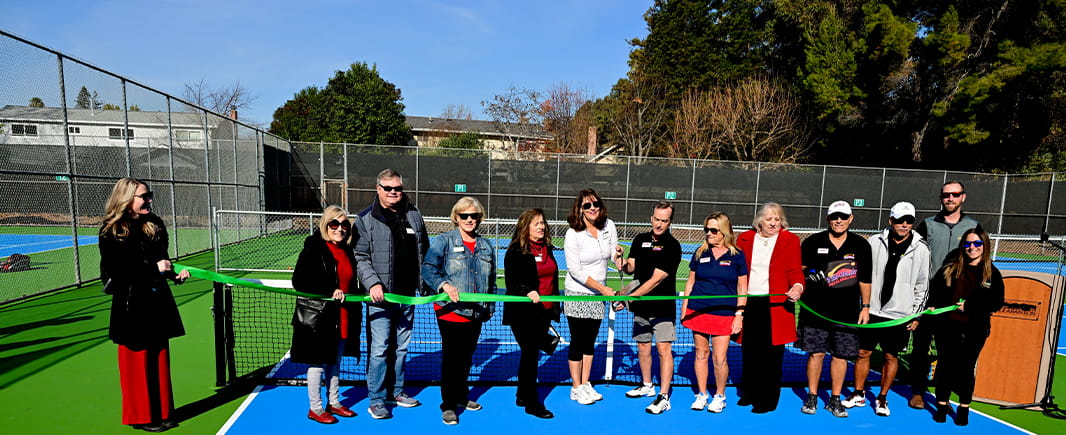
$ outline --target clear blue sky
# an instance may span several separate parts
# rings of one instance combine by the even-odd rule
[[[486,119],[479,104],[512,84],[542,91],[559,81],[589,90],[595,97],[603,96],[628,69],[629,39],[648,33],[642,17],[652,0],[431,1],[427,0],[341,1],[229,1],[225,0],[87,1],[30,0],[6,2],[0,15],[1,29],[178,97],[186,84],[203,79],[214,88],[240,81],[258,100],[240,116],[259,123],[270,123],[273,111],[301,89],[310,85],[324,86],[331,74],[359,61],[376,64],[382,77],[401,88],[407,115],[438,116],[448,104],[462,104],[473,110],[475,118]]]

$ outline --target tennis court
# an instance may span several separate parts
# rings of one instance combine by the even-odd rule
[[[15,253],[30,254],[55,250],[73,247],[73,239],[71,235],[14,234],[0,234],[0,257],[6,257]],[[94,235],[90,236],[78,236],[78,242],[79,246],[94,245],[98,243],[98,237]]]

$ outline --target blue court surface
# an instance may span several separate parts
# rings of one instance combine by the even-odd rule
[[[0,257],[6,257],[16,253],[29,254],[73,247],[72,235],[43,235],[21,234],[0,234]],[[98,243],[98,237],[94,235],[90,236],[78,236],[78,244],[81,246],[90,245],[94,245]]]
[[[932,421],[932,408],[917,411],[906,406],[906,387],[889,395],[889,404],[893,414],[888,417],[875,416],[871,406],[850,409],[848,418],[836,418],[822,408],[828,393],[821,394],[818,412],[814,415],[801,414],[800,410],[805,389],[783,389],[778,410],[765,414],[752,414],[749,407],[736,406],[735,389],[728,388],[729,403],[723,413],[716,414],[688,409],[693,397],[690,387],[678,388],[673,395],[672,409],[660,415],[647,414],[644,410],[651,398],[629,399],[624,394],[631,386],[596,386],[605,399],[592,405],[581,405],[568,399],[569,387],[541,388],[541,396],[547,395],[546,406],[556,414],[554,419],[542,420],[526,414],[514,404],[515,386],[474,387],[470,397],[485,406],[481,411],[463,411],[456,426],[442,424],[439,406],[439,387],[406,389],[424,403],[421,407],[393,409],[394,419],[377,421],[369,417],[365,387],[341,387],[342,403],[359,414],[333,425],[323,425],[307,419],[307,391],[305,387],[263,387],[258,393],[251,395],[219,433],[240,434],[284,433],[346,433],[370,431],[378,433],[408,433],[519,434],[554,432],[580,434],[618,433],[635,434],[728,433],[763,433],[784,432],[790,434],[816,433],[855,434],[874,430],[883,433],[905,432],[910,434],[980,433],[1031,433],[977,412],[971,412],[969,427],[957,427],[950,418],[943,425]]]

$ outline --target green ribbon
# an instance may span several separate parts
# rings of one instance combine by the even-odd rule
[[[233,277],[206,270],[174,263],[175,272],[188,271],[192,277],[216,282],[288,295],[322,299],[332,299],[325,296],[300,292],[290,289],[279,288],[248,280]],[[578,295],[565,296],[557,295],[540,296],[542,302],[591,301],[595,302],[610,301],[654,301],[688,299],[711,299],[738,298],[732,295],[660,296],[624,296]],[[796,301],[802,308],[821,318],[834,323],[861,328],[880,328],[894,326],[906,323],[915,318],[924,314],[939,314],[957,309],[955,305],[938,309],[929,309],[917,314],[900,319],[870,324],[854,324],[839,322],[828,318],[812,309],[801,301]],[[393,303],[413,305],[431,303],[440,301],[445,302],[450,301],[449,295],[442,293],[431,296],[408,296],[386,293],[383,300]],[[460,293],[460,301],[467,302],[531,302],[530,298],[523,296],[470,293]],[[349,294],[345,296],[345,302],[371,302],[370,295],[359,295]],[[766,295],[745,295],[749,297],[783,296],[783,294],[768,294]]]

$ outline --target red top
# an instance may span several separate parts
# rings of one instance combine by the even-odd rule
[[[543,296],[554,295],[557,289],[558,268],[553,256],[548,253],[547,245],[543,242],[531,242],[529,246],[536,265],[539,281],[538,293]],[[554,303],[552,302],[541,302],[545,309],[553,309]]]
[[[345,252],[345,249],[331,242],[327,242],[326,244],[337,263],[337,275],[340,288],[345,294],[349,293],[351,282],[354,276],[351,262]],[[349,317],[347,309],[342,303],[340,310],[340,316],[339,323],[341,338],[348,339]]]
[[[433,303],[434,310],[439,320],[461,323],[471,322],[471,320],[465,317],[459,315],[453,312],[441,313],[442,306]],[[464,240],[463,243],[471,253],[476,253],[476,240],[468,242]]]
[[[769,264],[769,293],[774,294],[784,294],[795,284],[803,284],[805,279],[802,268],[801,245],[799,237],[783,228],[779,233]],[[787,296],[770,296],[771,332],[772,345],[780,345],[793,342],[797,340],[795,316],[794,312],[785,309],[784,304],[787,300]],[[752,254],[756,231],[751,229],[739,235],[737,239],[737,245],[744,253],[748,264],[752,264]],[[742,342],[744,332],[742,331],[738,342]]]

